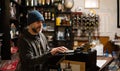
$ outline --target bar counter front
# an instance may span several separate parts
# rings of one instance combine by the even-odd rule
[[[50,68],[54,68],[52,69],[56,68],[60,68],[60,66],[59,66],[61,62],[65,60],[73,61],[77,62],[75,61],[80,62],[84,62],[85,64],[85,71],[97,71],[99,68],[96,66],[97,58],[96,50],[86,49],[88,50],[81,48],[79,49],[77,49],[72,52],[60,53],[54,56],[53,58],[49,59],[48,63],[49,67]]]

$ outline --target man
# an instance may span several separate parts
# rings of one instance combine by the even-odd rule
[[[19,51],[21,66],[21,71],[48,71],[46,67],[47,67],[46,64],[47,60],[54,55],[55,55],[60,52],[64,53],[64,52],[68,49],[63,46],[50,49],[47,43],[47,41],[45,37],[42,33],[41,30],[42,32],[42,27],[44,20],[43,16],[36,10],[29,12],[28,15],[28,25],[24,32],[21,36],[18,43]]]

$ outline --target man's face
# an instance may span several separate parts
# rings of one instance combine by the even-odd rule
[[[32,24],[31,25],[32,32],[38,34],[41,30],[42,32],[42,23],[43,25],[42,21],[38,21],[36,22],[35,22]]]

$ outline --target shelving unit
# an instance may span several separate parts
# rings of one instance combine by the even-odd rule
[[[99,17],[96,15],[92,17],[93,16],[86,16],[81,12],[73,12],[67,11],[65,7],[64,6],[64,0],[55,0],[52,2],[54,0],[50,0],[51,2],[44,2],[47,0],[38,0],[42,2],[38,2],[37,0],[30,0],[32,1],[26,0],[21,0],[21,2],[17,2],[14,0],[10,0],[10,2],[7,2],[3,0],[0,1],[1,3],[7,3],[2,6],[2,4],[0,6],[0,18],[2,23],[4,22],[5,24],[1,24],[0,27],[2,30],[6,30],[4,31],[0,31],[3,35],[4,36],[8,38],[4,38],[4,40],[9,41],[11,40],[9,32],[10,32],[10,24],[14,23],[16,27],[19,32],[20,33],[21,33],[23,28],[26,27],[27,23],[27,15],[29,11],[33,10],[37,10],[42,13],[45,19],[45,23],[43,25],[43,32],[48,40],[48,42],[51,48],[54,47],[60,46],[64,46],[68,48],[69,49],[73,49],[74,43],[74,41],[86,42],[87,40],[87,43],[90,38],[89,35],[90,35],[87,30],[93,30],[97,28],[98,27]],[[11,7],[13,8],[15,12],[12,11],[11,12]],[[3,14],[5,15],[3,18]],[[11,43],[6,42],[9,44]],[[8,45],[4,45],[7,46],[8,48]],[[10,7],[11,6],[10,8],[9,5],[10,3]],[[11,13],[13,12],[13,14]],[[94,28],[95,26],[96,28]],[[8,49],[7,47],[6,49]],[[6,5],[8,6],[5,6]],[[8,29],[5,29],[6,28]],[[4,34],[5,32],[5,35]]]
[[[63,11],[65,12],[59,12],[59,10],[56,14],[56,25],[55,28],[56,30],[55,33],[56,31],[55,36],[56,36],[55,39],[56,37],[55,41],[57,46],[64,46],[68,48],[69,49],[73,49],[73,44],[74,40],[72,39],[74,39],[72,31],[72,27],[71,18],[71,13],[73,12],[67,12]]]
[[[82,14],[82,12],[73,12],[72,15],[73,20],[72,18],[73,27],[74,39],[74,41],[79,43],[77,43],[79,47],[81,44],[82,43],[87,43],[85,42],[91,43],[93,39],[96,39],[98,37],[94,38],[95,36],[99,36],[99,31],[98,33],[99,29],[98,31],[99,21],[99,16],[95,14],[89,14],[91,13],[87,14]],[[75,45],[76,47],[76,42]]]
[[[27,19],[27,13],[32,10],[37,10],[41,13],[43,14],[45,21],[45,23],[43,25],[43,32],[48,40],[48,45],[49,43],[50,47],[63,46],[63,45],[60,44],[63,44],[59,42],[64,41],[64,47],[65,46],[69,48],[70,49],[72,49],[73,43],[71,42],[73,42],[71,37],[73,37],[72,34],[72,26],[69,24],[71,24],[70,21],[65,20],[64,19],[62,24],[61,26],[57,26],[56,24],[56,20],[59,14],[60,15],[64,15],[69,16],[69,20],[70,20],[71,12],[65,12],[64,7],[63,9],[64,4],[64,0],[54,0],[54,3],[53,0],[39,0],[41,1],[34,0],[28,1],[30,0],[21,0],[21,3],[22,9],[25,9],[25,11],[19,12],[23,15],[20,17],[20,24],[22,27],[26,27],[25,26],[26,23],[27,25],[27,21],[24,19]],[[63,33],[65,32],[65,28],[66,28],[69,27],[71,31],[70,32],[70,39],[68,40],[64,39],[66,40],[57,40],[57,36],[58,37],[56,33],[57,33],[59,29],[64,29]],[[65,22],[67,23],[67,25],[64,23]],[[23,25],[24,23],[24,26],[21,25]],[[63,35],[65,35],[64,33]]]
[[[20,26],[19,23],[19,18],[20,10],[19,10],[21,6],[21,5],[14,0],[6,0],[8,1],[4,0],[0,0],[0,23],[1,21],[0,28],[0,55],[2,60],[7,60],[11,59],[11,44],[12,46],[11,41],[15,40],[14,39],[15,38],[11,38],[11,34],[10,33],[11,29],[10,25],[14,23],[14,24],[19,31]],[[17,41],[13,41],[15,42]]]
[[[55,24],[55,12],[56,8],[51,1],[51,0],[49,1],[51,2],[46,3],[48,2],[45,2],[45,0],[41,0],[41,2],[40,2],[36,0],[30,0],[32,1],[26,0],[21,0],[22,9],[25,9],[25,11],[22,11],[21,14],[22,16],[21,17],[20,24],[24,26],[21,27],[26,27],[27,23],[27,15],[29,11],[34,10],[38,10],[43,16],[45,20],[45,22],[43,24],[43,31],[42,31],[45,35],[48,40],[48,43],[51,48],[55,46],[54,43],[54,38],[55,28],[54,30]]]
[[[11,47],[17,47],[17,43],[18,37],[21,32],[21,28],[22,26],[20,24],[20,15],[21,11],[20,10],[22,6],[21,7],[21,3],[20,0],[10,0],[9,6],[10,10],[9,8],[10,17],[9,15],[10,21],[9,28],[10,28],[9,32],[10,30],[10,41]]]
[[[9,34],[10,30],[9,32],[10,28],[9,25],[10,21],[9,14],[10,16],[9,11],[9,5],[10,1],[8,0],[9,1],[4,0],[0,0],[0,24],[1,22],[0,27],[0,36],[1,34],[0,38],[1,42],[0,40],[0,49],[1,51],[0,52],[1,56],[0,54],[1,58],[0,59],[5,60],[11,59],[10,46],[10,32]]]

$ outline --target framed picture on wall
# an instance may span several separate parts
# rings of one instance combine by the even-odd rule
[[[99,8],[99,0],[85,0],[85,8]]]
[[[117,27],[120,28],[120,4],[119,6],[120,2],[119,0],[117,0],[117,1]]]

